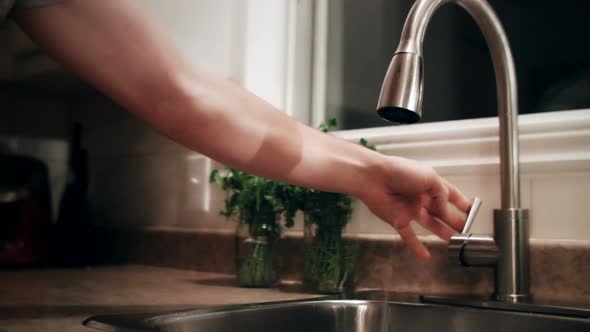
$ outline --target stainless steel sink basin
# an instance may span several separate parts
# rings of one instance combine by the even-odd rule
[[[237,306],[163,314],[153,314],[98,316],[90,318],[83,323],[87,326],[107,331],[154,331],[193,332],[208,331],[223,332],[227,331],[284,332],[335,332],[388,331],[418,332],[427,331],[445,332],[450,331],[506,332],[543,331],[590,331],[590,318],[585,318],[485,309],[480,309],[403,301],[343,300],[321,299],[323,300],[296,301]]]

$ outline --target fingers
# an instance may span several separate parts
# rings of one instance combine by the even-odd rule
[[[428,207],[428,211],[432,215],[448,225],[457,231],[461,231],[463,227],[464,223],[464,217],[458,215],[451,210],[446,202],[437,202]]]
[[[452,229],[446,226],[430,214],[426,209],[422,209],[416,217],[416,221],[425,228],[433,233],[442,239],[449,241],[455,233]]]
[[[406,226],[400,227],[396,229],[398,233],[406,244],[421,260],[425,261],[429,261],[432,257],[427,248],[420,242],[412,228],[407,224]]]
[[[464,224],[464,216],[459,215],[450,206],[451,204],[463,213],[467,213],[471,206],[470,200],[455,186],[439,176],[432,187],[429,191],[430,201],[426,206],[429,212],[434,216],[450,226],[460,232]]]
[[[454,205],[461,211],[465,213],[468,213],[471,206],[471,201],[464,195],[461,192],[457,187],[449,182],[443,178],[442,180],[447,187],[448,191],[448,200]]]
[[[458,231],[462,229],[464,222],[463,217],[455,213],[450,209],[449,200],[452,191],[441,181],[429,191],[429,194],[431,199],[429,203],[426,207],[431,214]],[[457,195],[454,192],[453,195]]]
[[[394,227],[404,242],[416,255],[420,259],[424,261],[430,260],[431,256],[428,250],[419,240],[410,225],[411,222],[419,212],[420,207],[415,204],[406,204],[403,209],[398,210],[398,214],[394,216],[390,215],[391,218],[384,219]]]

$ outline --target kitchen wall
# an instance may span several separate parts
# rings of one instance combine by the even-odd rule
[[[93,222],[101,225],[110,224],[118,226],[196,226],[200,220],[208,217],[209,203],[208,171],[211,166],[210,160],[184,148],[162,136],[100,94],[94,93],[80,99],[76,107],[84,111],[74,113],[74,120],[82,123],[85,131],[85,146],[89,150],[91,182],[89,195]],[[174,2],[174,6],[158,1],[141,1],[147,12],[172,38],[190,61],[206,70],[241,84],[247,79],[244,74],[244,41],[246,34],[244,27],[245,14],[243,2],[236,0],[206,1],[181,0]],[[216,225],[222,226],[224,222],[222,218]]]
[[[74,112],[42,100],[9,102],[18,106],[18,112],[0,112],[0,133],[25,133],[29,135],[46,135],[65,138],[70,121],[80,121],[84,127],[84,145],[89,150],[91,183],[89,194],[93,223],[126,227],[181,227],[204,230],[232,230],[235,224],[218,216],[224,196],[217,186],[208,184],[208,173],[218,164],[173,142],[159,134],[99,93],[87,93],[68,105]],[[281,15],[288,15],[287,7],[272,0],[187,1],[178,1],[175,11],[156,1],[146,1],[146,7],[170,32],[189,58],[197,64],[219,75],[236,81],[281,108],[287,105],[285,77],[289,74],[285,62],[260,60],[283,58],[288,46],[284,37],[288,29],[270,29],[273,24],[282,24]],[[567,240],[590,240],[590,217],[583,204],[590,193],[590,110],[569,113],[522,117],[521,123],[526,129],[522,144],[524,157],[522,180],[523,205],[531,208],[532,236],[538,239]],[[499,186],[495,119],[481,119],[461,122],[416,125],[412,127],[365,130],[338,133],[342,138],[357,141],[359,137],[366,137],[385,153],[420,159],[436,166],[438,170],[471,196],[480,195],[485,202],[474,231],[490,231],[491,210],[499,205]],[[372,237],[392,236],[393,230],[368,212],[362,204],[357,203],[349,232]],[[31,126],[30,118],[43,120]],[[35,108],[39,102],[43,108]]]
[[[90,194],[94,223],[138,227],[186,227],[204,230],[232,230],[235,224],[216,215],[223,203],[223,192],[207,183],[209,171],[217,165],[209,159],[182,147],[155,132],[133,116],[116,106],[106,98],[94,95],[79,106],[85,112],[77,112],[75,118],[85,125],[86,144],[91,156],[91,181]],[[583,208],[584,198],[590,194],[590,140],[588,136],[590,110],[546,115],[528,115],[521,117],[523,156],[522,186],[523,206],[531,208],[532,238],[550,240],[590,240],[589,214]],[[477,119],[464,121],[391,128],[381,128],[337,133],[344,139],[358,142],[358,137],[365,137],[376,144],[383,152],[422,160],[436,166],[438,170],[470,196],[479,195],[485,202],[473,231],[490,232],[491,228],[492,209],[499,206],[499,178],[497,162],[497,124],[496,119]],[[244,41],[255,37],[242,30],[251,31],[254,36],[265,25],[258,22],[253,28],[247,24],[249,16],[236,19],[233,27],[217,29],[202,27],[209,32],[190,38],[190,57],[198,64],[218,74],[235,80],[280,107],[284,104],[284,88],[270,87],[267,83],[285,78],[279,63],[264,71],[257,60],[238,61],[254,54],[254,48],[244,46],[264,42],[260,40]],[[371,214],[362,204],[357,202],[349,232],[370,237],[391,236],[395,231]],[[243,8],[228,0],[217,5],[204,6],[200,10],[216,21],[226,21]],[[285,46],[277,35],[267,37],[275,42],[262,47],[261,53],[280,55]],[[197,50],[211,48],[218,56],[210,57]],[[188,25],[179,27],[191,31],[201,27]],[[273,8],[275,12],[283,13],[285,8]],[[258,5],[263,6],[265,1],[252,1]],[[250,16],[258,17],[250,7]],[[166,22],[166,13],[158,17]],[[250,28],[238,29],[243,23]],[[188,16],[194,12],[187,9]],[[300,223],[294,231],[301,229]]]
[[[90,197],[93,219],[96,224],[112,224],[120,226],[174,226],[212,228],[232,228],[233,224],[216,215],[222,205],[222,195],[216,187],[209,187],[208,176],[213,164],[209,159],[182,147],[155,132],[139,120],[99,94],[90,94],[75,105],[83,111],[74,113],[74,120],[82,123],[85,129],[85,144],[89,151],[91,170]],[[171,36],[190,61],[206,70],[236,82],[280,108],[286,108],[286,88],[287,19],[289,2],[269,0],[225,0],[213,2],[205,0],[194,1],[184,0],[175,2],[173,7],[158,1],[146,1],[142,3],[147,11]]]
[[[86,143],[91,152],[91,198],[95,223],[122,226],[190,227],[205,230],[232,230],[235,224],[216,215],[222,206],[224,195],[217,186],[207,184],[209,171],[218,165],[207,158],[186,149],[158,134],[128,113],[103,100],[92,107],[82,120],[86,125]],[[585,202],[590,192],[590,110],[573,111],[521,116],[521,178],[522,205],[531,211],[531,235],[534,239],[551,240],[590,240],[590,216],[585,208]],[[381,152],[422,160],[434,166],[441,174],[454,183],[469,196],[479,195],[484,202],[473,230],[477,232],[491,232],[492,210],[500,206],[497,137],[497,119],[487,118],[434,124],[340,132],[335,135],[354,142],[360,137],[365,137],[377,144]],[[391,227],[372,215],[362,203],[356,201],[353,220],[348,229],[351,234],[374,237],[387,237],[394,233]],[[300,221],[294,232],[301,229]]]
[[[72,91],[88,89],[87,87],[49,58],[10,20],[1,20],[0,25],[0,104],[0,153],[20,154],[37,158],[44,162],[48,167],[53,213],[53,218],[57,219],[58,205],[65,186],[67,172],[68,144],[71,125],[71,113],[78,111],[72,108]]]
[[[192,227],[198,225],[200,220],[208,217],[207,212],[210,208],[210,196],[208,182],[208,173],[212,164],[210,160],[183,147],[156,132],[134,116],[117,106],[107,98],[96,94],[86,99],[83,112],[75,113],[75,119],[84,125],[84,143],[89,152],[90,162],[90,184],[89,195],[92,219],[95,224],[129,227],[167,226],[183,226]],[[223,220],[220,220],[218,227],[223,225]]]
[[[90,196],[93,219],[97,224],[114,224],[122,226],[173,225],[192,226],[210,217],[208,210],[218,211],[219,207],[210,208],[209,188],[207,182],[211,161],[180,146],[161,136],[103,96],[86,86],[46,56],[10,20],[0,24],[0,43],[4,46],[0,56],[0,151],[17,152],[32,146],[37,154],[41,145],[32,144],[38,140],[51,143],[59,142],[59,153],[41,157],[51,165],[54,206],[59,202],[65,181],[67,154],[67,141],[71,124],[78,121],[82,124],[84,145],[89,150],[91,179]],[[217,75],[235,81],[279,107],[284,108],[287,71],[284,60],[287,46],[286,27],[287,3],[270,0],[222,0],[213,2],[206,0],[180,0],[174,2],[174,6],[155,0],[140,1],[147,13],[169,34],[191,62]],[[213,212],[210,227],[224,226],[224,221]],[[268,29],[278,25],[279,29]]]
[[[544,240],[590,240],[590,214],[582,206],[586,196],[590,194],[590,109],[521,115],[519,119],[520,139],[520,163],[522,206],[530,209],[531,238]],[[382,153],[402,156],[423,161],[435,167],[439,173],[454,183],[468,196],[480,196],[484,202],[472,231],[487,233],[492,231],[493,208],[500,208],[500,190],[498,150],[498,118],[485,118],[403,126],[344,131],[336,134],[340,137],[354,142],[363,136],[375,143]],[[351,231],[362,233],[389,234],[391,228],[370,214],[364,206],[358,203]]]

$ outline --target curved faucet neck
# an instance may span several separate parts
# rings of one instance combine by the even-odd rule
[[[500,166],[501,188],[501,208],[506,209],[520,209],[520,192],[517,112],[517,83],[514,63],[507,37],[497,16],[487,1],[481,0],[417,0],[407,17],[396,53],[411,53],[421,56],[424,37],[429,22],[436,11],[444,4],[453,3],[460,5],[471,15],[481,30],[484,36],[491,54],[495,72],[497,91],[498,114],[500,125]]]

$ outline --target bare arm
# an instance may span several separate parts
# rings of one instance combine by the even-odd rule
[[[124,0],[105,0],[97,1],[71,0],[58,5],[27,10],[17,13],[16,18],[20,26],[53,57],[70,67],[82,77],[126,108],[172,139],[225,164],[262,176],[299,185],[328,191],[348,193],[359,197],[380,217],[394,226],[410,246],[423,258],[430,257],[409,226],[410,220],[415,219],[443,238],[448,239],[452,233],[447,224],[458,230],[462,222],[460,216],[453,214],[449,208],[449,202],[465,212],[470,204],[461,193],[443,180],[430,168],[401,158],[387,157],[356,145],[345,142],[299,123],[260,99],[228,81],[210,75],[189,64],[159,28],[132,2]]]

